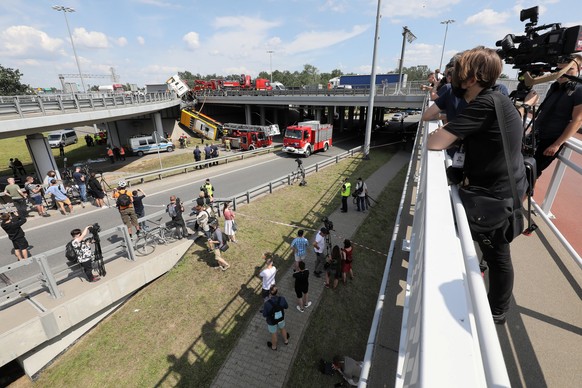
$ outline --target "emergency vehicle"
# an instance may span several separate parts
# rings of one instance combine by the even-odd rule
[[[322,124],[318,121],[315,120],[311,121],[300,122],[296,125],[287,127],[283,141],[283,151],[292,154],[302,155],[307,158],[314,152],[321,150],[325,153],[332,145],[332,140],[333,126],[330,124]]]
[[[279,135],[280,131],[279,126],[275,124],[267,126],[228,123],[223,124],[223,129],[227,134],[223,140],[229,140],[232,148],[239,148],[242,150],[252,150],[263,147],[267,147],[272,145],[272,136]]]

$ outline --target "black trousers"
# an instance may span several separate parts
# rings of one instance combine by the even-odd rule
[[[342,196],[341,200],[342,202],[342,209],[340,209],[344,212],[347,212],[348,208],[348,197],[346,196]]]
[[[90,260],[83,262],[79,263],[83,269],[89,281],[93,281],[94,277],[92,270],[93,269],[92,264],[92,260]]]
[[[506,242],[498,242],[491,245],[478,244],[483,255],[483,260],[486,261],[489,269],[489,287],[488,298],[492,314],[501,314],[508,311],[514,283],[514,272],[511,259],[510,248],[510,244]]]
[[[543,170],[547,168],[551,164],[562,149],[563,149],[564,145],[561,146],[556,153],[552,156],[547,156],[543,155],[544,150],[554,143],[558,138],[554,138],[552,139],[540,139],[537,145],[536,152],[535,150],[534,158],[536,161],[537,176],[539,177],[542,173]]]

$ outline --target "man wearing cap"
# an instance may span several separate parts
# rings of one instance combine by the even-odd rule
[[[329,234],[329,230],[324,227],[323,226],[317,234],[314,241],[313,245],[316,256],[316,262],[314,271],[314,275],[319,278],[321,276],[326,258],[324,253],[326,242],[325,243],[326,238]]]

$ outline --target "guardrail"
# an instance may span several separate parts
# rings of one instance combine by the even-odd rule
[[[55,299],[61,296],[57,286],[58,282],[67,280],[72,274],[70,265],[65,264],[52,269],[48,266],[47,257],[57,255],[64,257],[65,246],[62,246],[7,266],[0,268],[0,275],[37,262],[40,267],[40,273],[28,278],[0,289],[0,308],[5,308],[7,303],[15,303],[25,296],[34,294],[47,289]],[[275,188],[291,184],[293,174],[288,174],[274,180],[247,190],[241,193],[236,194],[229,198],[215,199],[215,205],[224,202],[232,202],[235,211],[237,204],[248,203],[254,198],[268,193],[272,193]],[[125,226],[121,225],[100,233],[100,236],[113,235],[118,232],[122,232],[123,238],[119,239],[113,238],[113,243],[103,247],[104,257],[107,253],[107,262],[122,256],[128,256],[130,260],[135,260],[135,255],[133,249],[133,243]],[[340,161],[362,151],[362,145],[325,160],[305,168],[306,175],[317,172],[322,168]],[[139,219],[138,222],[147,222],[165,215],[165,209]],[[182,202],[187,206],[195,204],[195,199]],[[195,218],[190,218],[185,221],[190,224]],[[216,210],[220,215],[220,209]]]
[[[178,100],[177,96],[173,93],[153,93],[151,94],[136,95],[112,94],[108,95],[98,94],[73,94],[49,96],[26,96],[0,97],[0,118],[4,116],[17,115],[22,118],[28,115],[37,114],[45,115],[70,113],[99,110],[112,109],[130,106],[149,104],[167,101]]]

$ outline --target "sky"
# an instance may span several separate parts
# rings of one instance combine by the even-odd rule
[[[338,69],[345,73],[370,74],[378,0],[126,0],[0,0],[0,65],[19,70],[23,73],[21,81],[34,87],[60,87],[58,74],[79,74],[67,28],[64,13],[52,9],[52,5],[61,5],[76,10],[66,14],[83,75],[110,75],[112,67],[121,82],[139,85],[162,83],[179,71],[216,75],[249,74],[254,78],[261,71],[281,70],[302,71],[304,64],[312,64],[322,73]],[[454,20],[448,26],[442,67],[455,52],[481,45],[492,47],[508,33],[523,35],[525,24],[518,19],[520,10],[538,5],[540,9],[539,25],[559,22],[565,27],[582,24],[582,13],[572,11],[580,8],[575,0],[542,0],[534,2],[503,0],[441,0],[437,1],[409,0],[382,0],[376,67],[378,74],[397,70],[402,47],[402,32],[405,25],[417,38],[405,46],[404,66],[427,65],[431,70],[440,66],[446,27],[443,21]],[[87,85],[111,85],[111,78],[85,78]],[[515,76],[511,66],[504,66],[504,73]],[[78,78],[69,78],[67,82],[81,82]]]

